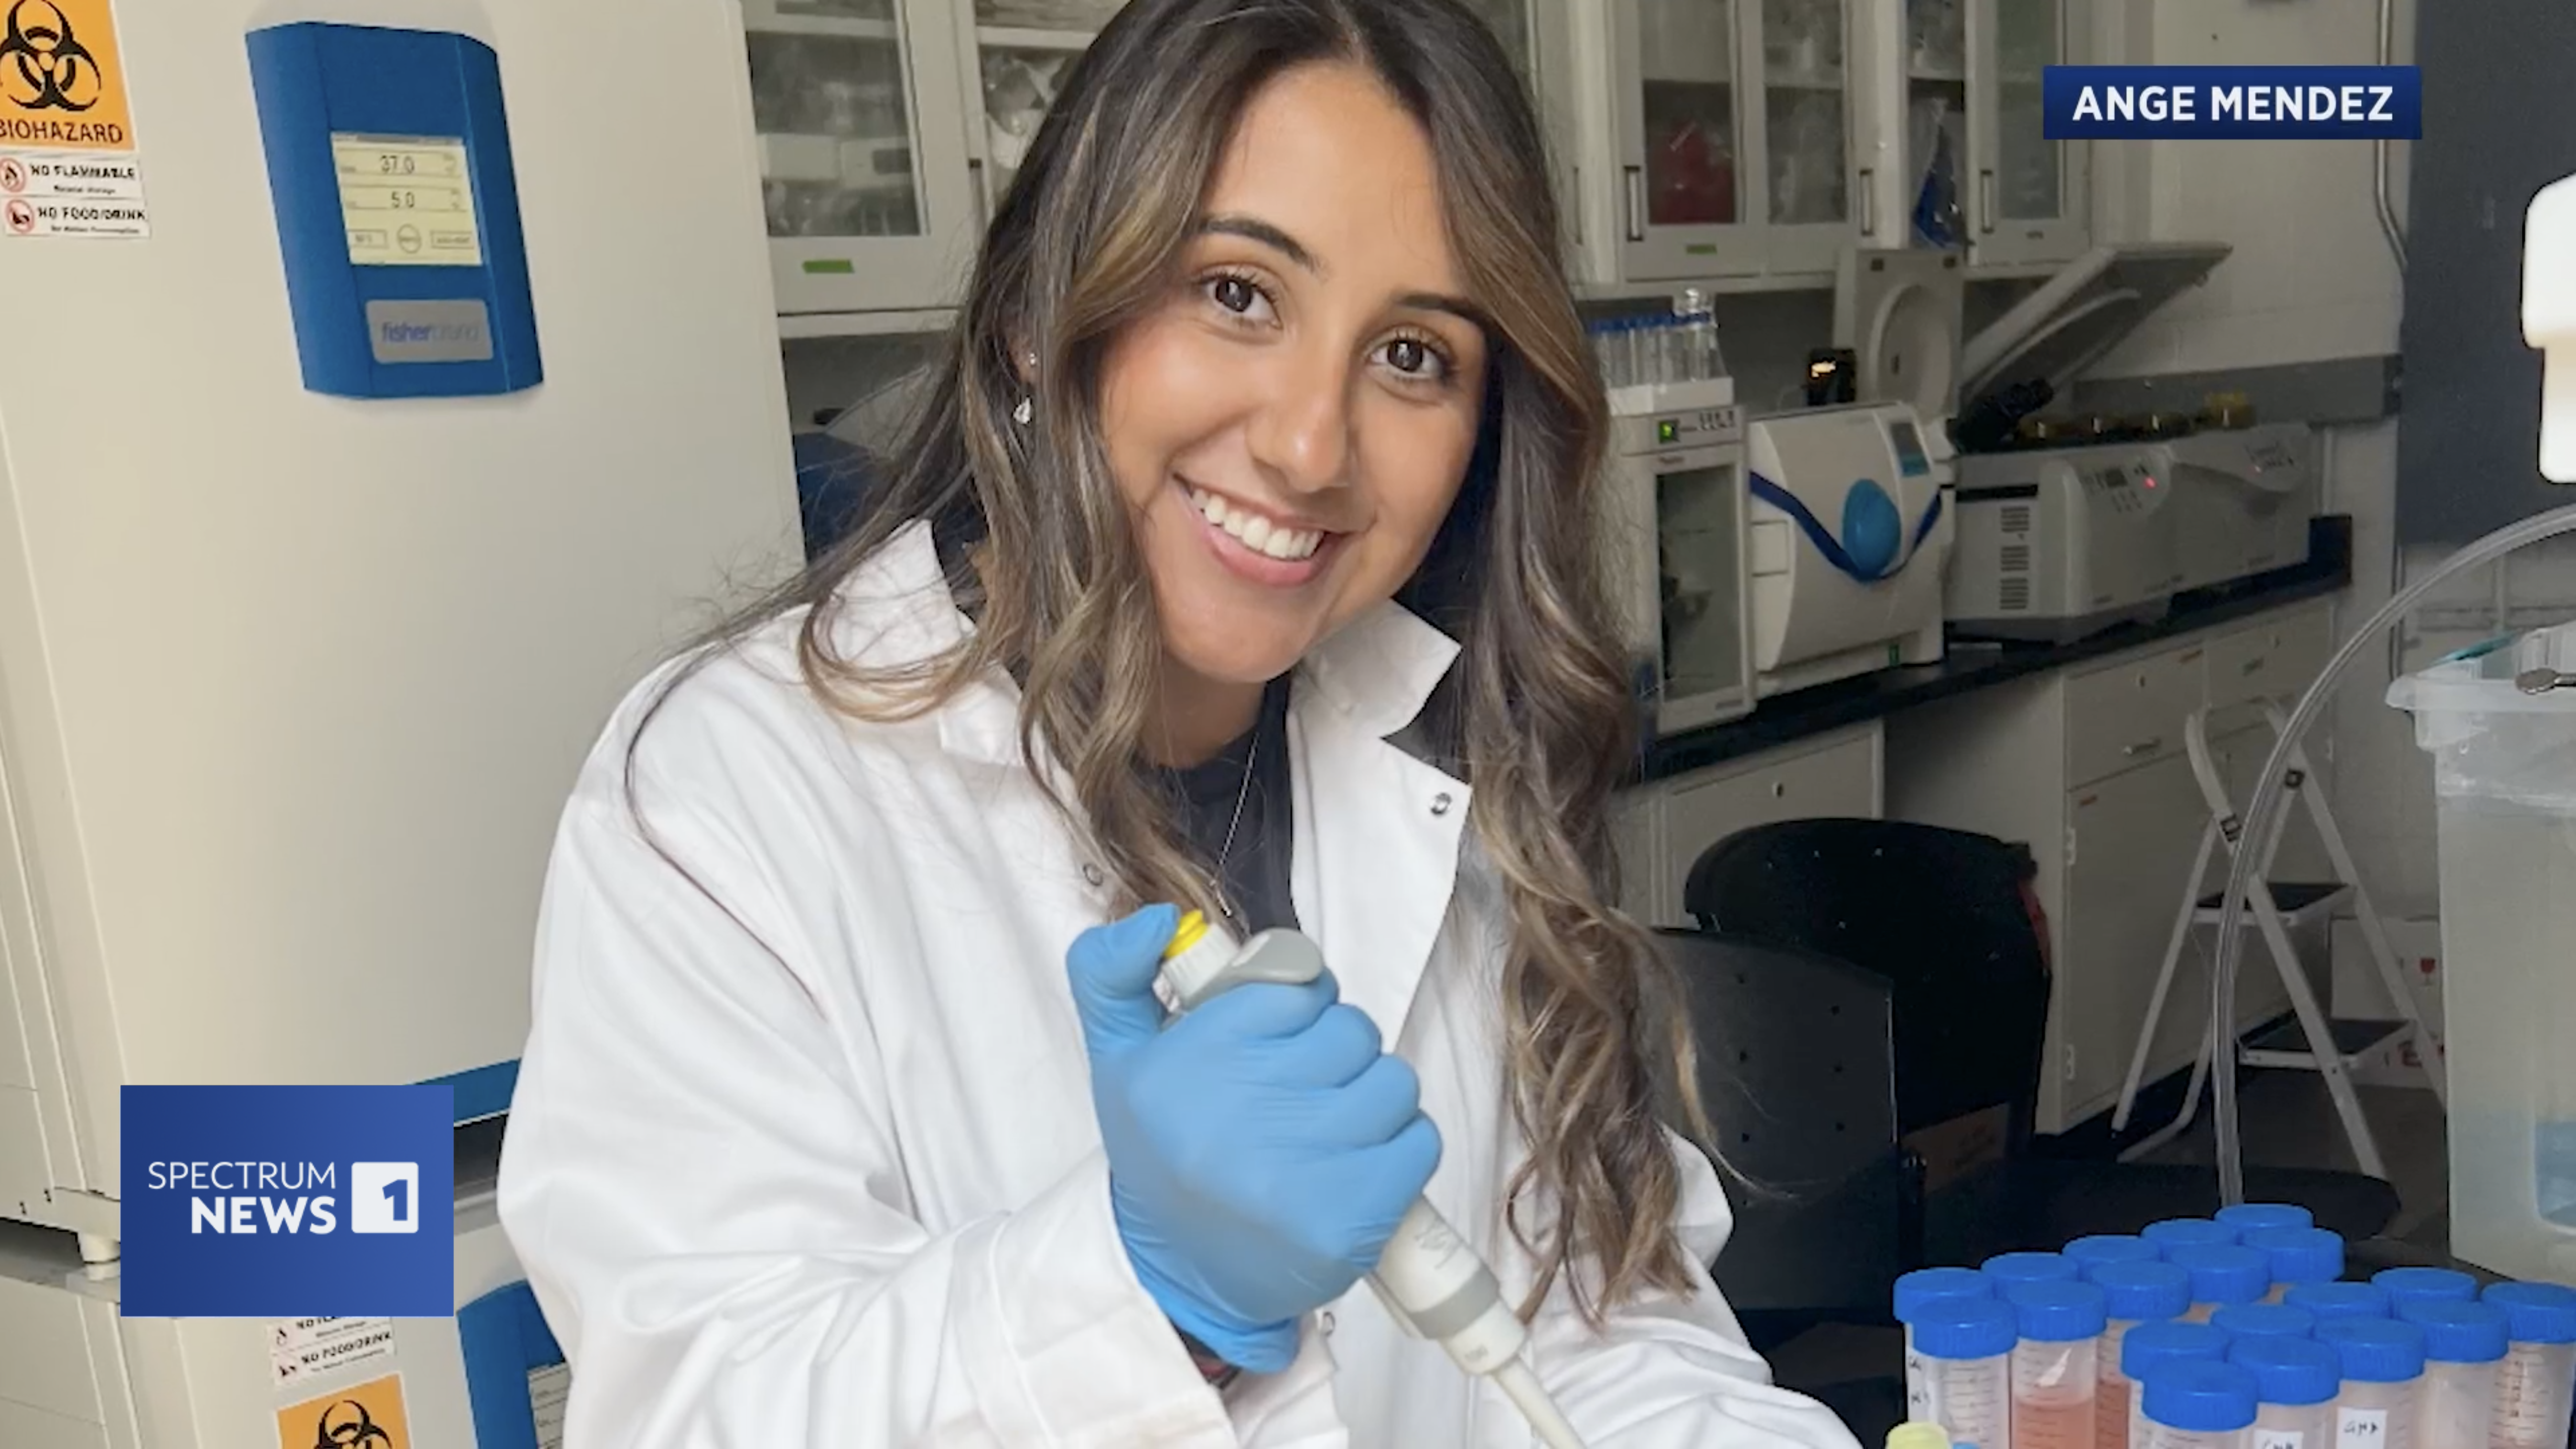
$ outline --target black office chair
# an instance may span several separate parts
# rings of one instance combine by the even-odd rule
[[[1891,994],[1886,981],[1837,960],[1696,932],[1659,930],[1658,943],[1678,971],[1697,1057],[1696,1083],[1735,1219],[1733,1233],[1712,1270],[1738,1314],[1782,1313],[1820,1318],[1884,1313],[1893,1279],[1904,1267],[1903,1223],[1910,1176],[1898,1139],[1891,1049]],[[1667,1121],[1692,1136],[1667,1082]]]
[[[1885,978],[1892,988],[1898,1131],[1906,1135],[1988,1108],[2007,1109],[2001,1159],[1927,1195],[1918,1262],[1973,1263],[2000,1251],[2053,1248],[2092,1233],[2132,1233],[2158,1218],[2206,1215],[2218,1206],[2215,1174],[2206,1168],[2043,1157],[2030,1152],[2050,984],[2028,852],[1992,838],[1910,823],[1867,820],[1805,820],[1758,827],[1720,841],[1696,861],[1686,886],[1684,910],[1710,930],[1847,961]],[[2298,1203],[2350,1241],[2374,1237],[2394,1218],[2399,1201],[2389,1184],[2356,1173],[2247,1166],[2246,1187],[2250,1199]]]
[[[1906,1267],[1919,1215],[1916,1166],[1897,1139],[1891,989],[1885,980],[1839,961],[1700,932],[1659,930],[1657,942],[1677,969],[1698,1060],[1696,1081],[1735,1222],[1712,1271],[1751,1343],[1767,1353],[1819,1323],[1885,1323],[1894,1280]],[[1826,1403],[1868,1443],[1905,1418],[1903,1386],[1893,1375],[1836,1376],[1829,1381],[1801,1382],[1792,1370],[1781,1381]],[[1667,1122],[1692,1137],[1668,1073],[1663,1085]]]

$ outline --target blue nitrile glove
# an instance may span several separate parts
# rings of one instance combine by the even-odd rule
[[[1169,1026],[1152,986],[1178,918],[1170,906],[1156,906],[1079,936],[1068,951],[1067,966],[1091,1064],[1094,1102],[1110,1173],[1114,1216],[1136,1276],[1173,1324],[1239,1368],[1262,1374],[1284,1370],[1296,1355],[1298,1317],[1337,1299],[1374,1266],[1403,1214],[1427,1184],[1441,1152],[1437,1130],[1419,1108],[1417,1079],[1408,1064],[1382,1052],[1379,1033],[1364,1012],[1339,1002],[1330,973],[1307,985],[1248,984],[1231,989]]]

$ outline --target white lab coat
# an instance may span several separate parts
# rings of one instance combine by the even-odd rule
[[[693,1446],[1352,1446],[1356,1449],[1528,1449],[1533,1436],[1499,1392],[1464,1377],[1434,1345],[1403,1337],[1364,1287],[1308,1321],[1296,1365],[1220,1396],[1204,1384],[1132,1272],[1114,1227],[1064,951],[1111,901],[1018,757],[1014,686],[1000,676],[913,723],[858,725],[826,712],[795,679],[788,620],[682,685],[643,739],[644,818],[705,895],[639,840],[620,791],[624,749],[647,681],[589,759],[561,824],[542,911],[532,1034],[520,1073],[500,1186],[500,1216],[573,1367],[569,1449]],[[1391,604],[1356,622],[1302,663],[1292,698],[1295,906],[1342,985],[1417,1069],[1445,1151],[1428,1193],[1519,1294],[1531,1275],[1500,1223],[1500,1194],[1518,1149],[1500,1078],[1496,883],[1462,842],[1469,789],[1385,741],[1414,717],[1457,651],[1427,624]],[[1775,1387],[1712,1286],[1691,1300],[1632,1303],[1595,1337],[1558,1297],[1533,1325],[1534,1368],[1595,1449],[1848,1448],[1848,1432],[1813,1401]],[[928,529],[914,525],[846,584],[842,643],[872,662],[927,655],[971,628],[944,589]],[[1681,1148],[1688,1187],[1681,1234],[1697,1260],[1713,1259],[1729,1220],[1714,1173]]]

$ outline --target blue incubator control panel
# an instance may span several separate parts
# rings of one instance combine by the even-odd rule
[[[305,21],[252,31],[247,43],[304,387],[315,392],[355,398],[490,395],[533,387],[542,373],[497,56],[477,39],[449,33]]]

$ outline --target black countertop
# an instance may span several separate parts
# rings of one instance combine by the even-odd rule
[[[2351,582],[2352,526],[2348,516],[2328,516],[2314,521],[2308,562],[2217,589],[2177,597],[2169,616],[2152,624],[2126,624],[2067,645],[1951,643],[1940,663],[1890,669],[1765,700],[1751,716],[1669,737],[1647,748],[1637,778],[1641,784],[1701,769],[1929,703],[2178,636],[2229,624],[2285,605],[2336,594]]]

